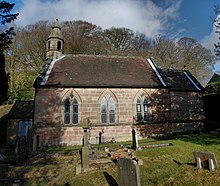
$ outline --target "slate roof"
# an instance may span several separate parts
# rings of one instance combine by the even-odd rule
[[[33,119],[34,102],[33,100],[23,101],[21,100],[17,100],[14,104],[13,106],[7,115],[7,119]]]
[[[159,72],[164,79],[166,83],[170,88],[171,90],[188,91],[200,91],[204,88],[203,87],[197,80],[190,72],[186,70],[168,69],[158,69]]]
[[[70,87],[95,87],[136,88],[169,88],[173,90],[188,91],[201,91],[203,88],[201,84],[195,79],[189,71],[170,69],[160,69],[156,67],[152,59],[146,59],[138,57],[130,57],[108,56],[82,55],[65,55],[60,58],[51,62],[47,68],[43,78],[39,82],[39,79],[35,81],[35,86]]]
[[[89,87],[161,87],[163,86],[161,82],[155,73],[148,61],[142,58],[126,57],[99,56],[79,55],[67,55],[51,63],[55,64],[51,64],[43,81],[42,85],[51,86],[60,86]]]

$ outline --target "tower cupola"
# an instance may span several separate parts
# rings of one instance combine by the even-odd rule
[[[46,59],[56,59],[63,55],[63,50],[64,40],[62,35],[60,26],[59,25],[58,19],[56,19],[53,24],[52,28],[51,33],[47,39],[46,50]]]

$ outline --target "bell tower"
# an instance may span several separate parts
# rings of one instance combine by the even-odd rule
[[[53,60],[58,58],[63,55],[63,50],[64,40],[62,35],[60,26],[59,25],[58,19],[56,19],[53,24],[52,28],[51,33],[47,39],[46,48],[46,60],[50,59]]]

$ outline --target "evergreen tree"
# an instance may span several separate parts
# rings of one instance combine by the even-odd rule
[[[14,34],[14,29],[15,28],[11,27],[4,31],[1,31],[0,36],[0,105],[6,101],[7,99],[8,84],[9,78],[5,70],[5,62],[4,51],[8,49],[9,45],[12,43],[12,39]],[[5,25],[5,24],[15,20],[17,18],[18,14],[11,14],[10,12],[14,6],[14,4],[9,3],[5,1],[1,1],[0,4],[0,24]]]
[[[0,57],[0,105],[6,101],[7,99],[7,92],[9,87],[8,84],[9,78],[7,74],[6,75],[5,66],[5,58],[2,51],[1,50]]]

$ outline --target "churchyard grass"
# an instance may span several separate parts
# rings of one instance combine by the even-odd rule
[[[194,150],[206,151],[214,153],[219,165],[220,159],[220,134],[191,134],[187,135],[179,135],[167,140],[161,139],[152,139],[150,138],[138,141],[140,146],[145,146],[146,148],[136,151],[135,158],[143,160],[143,165],[140,166],[141,184],[143,186],[165,185],[190,186],[204,185],[211,186],[220,185],[220,172],[218,167],[216,171],[210,171],[207,169],[200,169],[196,168],[193,153]],[[117,185],[118,181],[118,173],[117,166],[105,167],[81,173],[82,174],[75,175],[75,167],[80,161],[80,156],[75,154],[82,146],[76,146],[74,147],[55,147],[44,150],[45,155],[35,159],[30,162],[31,166],[16,166],[15,169],[8,174],[9,178],[15,178],[24,180],[24,185],[49,185],[98,186]],[[93,148],[99,148],[101,149],[107,146],[110,148],[120,148],[120,143],[113,143],[111,144],[92,145]],[[152,148],[146,147],[152,144],[166,144],[171,143],[174,145],[170,146]],[[124,146],[130,148],[132,142],[123,142]]]
[[[181,186],[190,185],[206,185],[211,186],[216,185],[220,185],[220,172],[218,169],[214,172],[204,169],[197,169],[195,164],[195,160],[192,152],[195,150],[203,151],[207,151],[215,153],[217,161],[220,162],[220,148],[219,144],[220,136],[212,134],[214,135],[196,135],[180,136],[180,138],[174,139],[165,142],[168,143],[173,143],[173,146],[157,148],[147,149],[136,153],[137,157],[143,159],[145,165],[140,166],[141,178],[142,185],[183,185]]]

